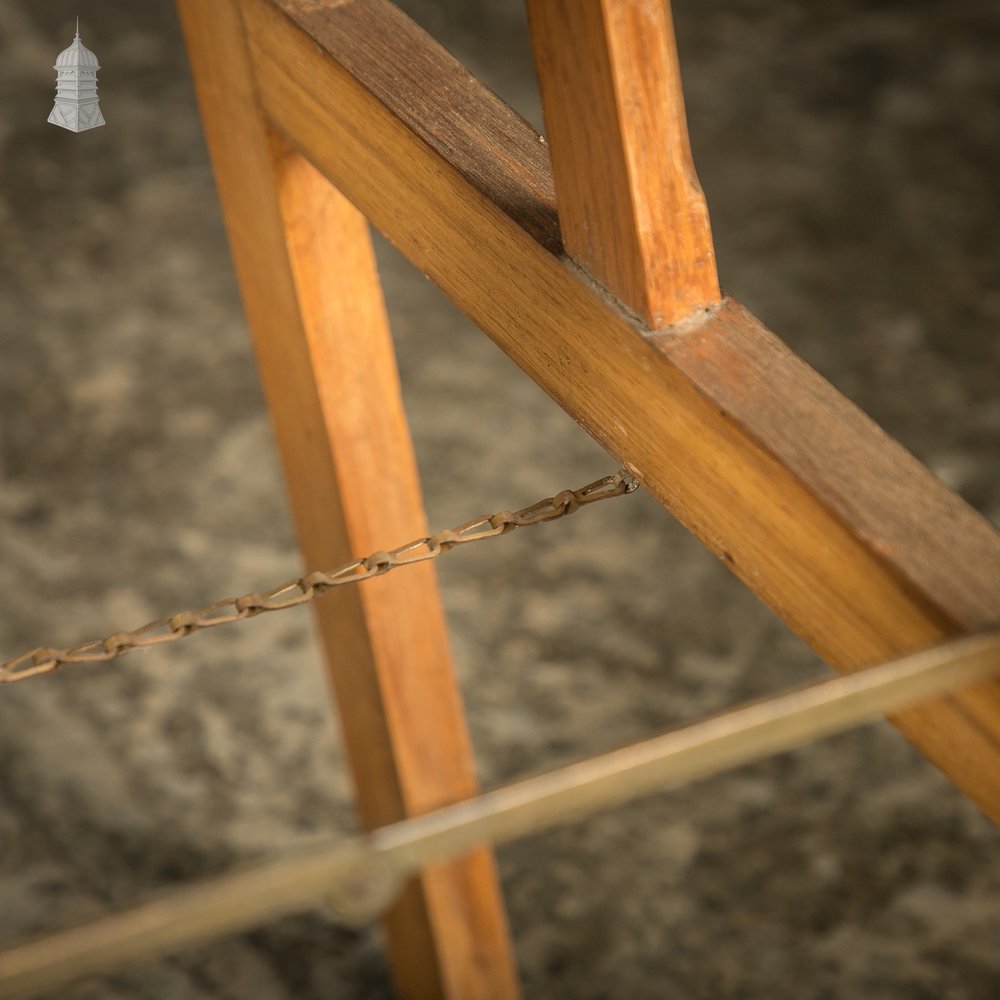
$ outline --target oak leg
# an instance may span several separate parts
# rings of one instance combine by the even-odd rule
[[[364,218],[271,127],[259,109],[238,0],[179,0],[179,7],[237,273],[284,468],[294,520],[307,567],[327,568],[426,533],[419,486],[378,278]],[[363,825],[369,828],[470,796],[476,787],[462,707],[451,664],[434,568],[426,563],[323,599],[315,607],[338,704]],[[412,998],[514,998],[518,991],[492,854],[482,850],[461,860],[429,869],[411,884],[385,920],[391,966],[399,994]]]

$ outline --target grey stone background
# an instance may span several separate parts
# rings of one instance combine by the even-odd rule
[[[66,644],[293,575],[299,569],[273,448],[240,309],[175,13],[170,3],[2,0],[0,15],[0,650],[5,657],[37,644]],[[992,0],[794,4],[768,0],[676,0],[695,159],[710,201],[724,285],[986,515],[1000,521],[997,234],[1000,199],[1000,14]],[[523,982],[528,998],[991,998],[1000,995],[1000,841],[995,828],[885,724],[502,849],[500,862]],[[352,825],[350,792],[307,613],[292,611],[102,667],[78,669],[0,690],[0,943],[93,916],[143,895]],[[445,560],[440,571],[482,779],[487,784],[594,753],[824,673],[825,667],[653,502],[640,494]],[[388,247],[378,244],[431,523],[439,527],[593,480],[615,464]],[[390,988],[376,933],[341,931],[316,912],[61,991],[60,1000],[386,997]],[[408,0],[404,7],[528,118],[541,122],[520,4]],[[70,42],[77,12],[84,42],[98,53],[105,128],[77,135],[48,125],[56,53]]]

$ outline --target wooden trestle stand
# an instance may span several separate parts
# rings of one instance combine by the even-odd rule
[[[668,0],[527,0],[549,142],[386,0],[178,0],[231,247],[283,462],[301,546],[309,569],[334,566],[393,542],[426,534],[421,496],[366,219],[379,228],[545,390],[834,667],[846,672],[1000,621],[1000,534],[718,287],[707,211],[690,158]],[[433,568],[427,562],[316,605],[364,826],[369,829],[470,796],[477,786]],[[459,861],[428,868],[408,889],[386,920],[390,964],[401,997],[512,998],[519,993],[493,858],[483,849]],[[990,681],[896,716],[897,727],[995,820],[1000,821],[1000,683]]]

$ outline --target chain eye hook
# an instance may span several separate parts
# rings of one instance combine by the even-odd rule
[[[612,478],[623,486],[623,493],[626,495],[635,492],[641,485],[638,479],[633,476],[626,467],[622,467]]]

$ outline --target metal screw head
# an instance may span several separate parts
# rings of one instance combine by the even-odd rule
[[[325,905],[338,922],[354,927],[362,926],[376,919],[394,900],[401,886],[402,878],[386,859],[373,853],[366,852],[351,860],[342,872],[335,877],[324,898]]]

